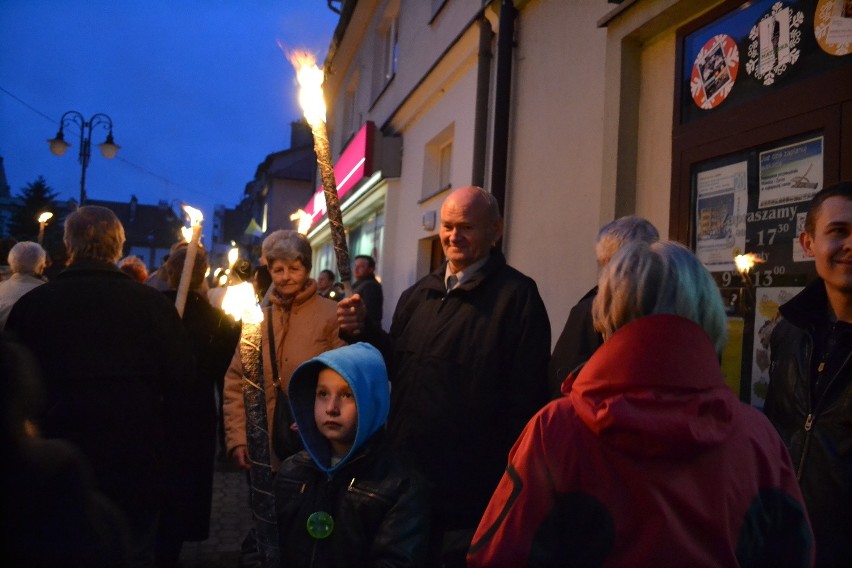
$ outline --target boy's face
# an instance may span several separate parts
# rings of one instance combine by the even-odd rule
[[[800,244],[807,255],[814,258],[818,275],[823,279],[830,297],[840,294],[847,296],[852,295],[852,201],[843,197],[835,196],[827,199],[822,203],[816,217],[815,229],[813,236],[805,232],[800,235]]]
[[[349,385],[340,374],[329,368],[325,368],[319,372],[316,390],[314,414],[317,427],[322,435],[330,442],[333,455],[341,459],[350,449],[354,441],[357,427],[357,409],[354,396]]]

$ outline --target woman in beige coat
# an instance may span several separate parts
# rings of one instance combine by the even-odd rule
[[[262,255],[272,276],[272,289],[268,295],[271,304],[265,308],[260,351],[263,358],[264,385],[269,431],[273,433],[273,420],[277,396],[287,392],[290,376],[300,364],[326,351],[346,345],[338,336],[337,303],[317,295],[317,283],[309,277],[312,255],[310,244],[300,233],[290,230],[279,230],[270,234],[262,243]],[[246,436],[246,417],[242,388],[243,369],[238,346],[225,377],[223,399],[226,446],[228,453],[239,467],[249,469]],[[269,322],[271,318],[273,330],[276,362],[280,383],[277,389],[273,384],[272,364],[269,347]],[[272,454],[272,470],[277,470],[279,462],[289,456]],[[293,454],[299,448],[292,448]]]

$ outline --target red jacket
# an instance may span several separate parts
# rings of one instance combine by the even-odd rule
[[[787,451],[773,427],[760,412],[740,402],[724,383],[711,340],[697,324],[678,316],[658,315],[638,319],[619,330],[597,351],[577,375],[570,375],[563,386],[564,398],[549,403],[528,424],[509,455],[509,465],[478,527],[468,558],[470,566],[569,565],[660,566],[812,565],[813,559],[812,533]]]

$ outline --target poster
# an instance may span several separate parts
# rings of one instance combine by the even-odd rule
[[[852,2],[844,0],[820,0],[817,6],[814,25],[814,34],[821,49],[834,56],[842,56],[852,54]]]
[[[770,336],[779,318],[779,307],[791,299],[804,288],[800,287],[764,287],[755,289],[755,296],[756,300],[751,382],[751,404],[759,408],[763,407],[769,384],[769,367],[771,358],[770,349]]]
[[[740,396],[741,382],[741,375],[743,352],[743,344],[744,322],[743,317],[728,317],[727,321],[728,341],[722,353],[720,364],[724,381],[738,397]]]
[[[762,208],[809,200],[823,185],[823,137],[817,137],[811,139],[761,152],[759,156],[759,192],[758,207]]]
[[[736,80],[739,66],[739,53],[735,39],[725,34],[719,34],[708,40],[696,56],[691,75],[690,86],[693,99],[696,105],[703,109],[712,109],[719,105],[730,93]]]
[[[735,270],[733,257],[745,250],[745,219],[748,207],[747,184],[747,160],[697,173],[696,179],[696,254],[710,271]]]

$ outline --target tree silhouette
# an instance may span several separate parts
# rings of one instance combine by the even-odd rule
[[[36,241],[38,236],[39,226],[37,218],[40,213],[46,211],[57,213],[57,205],[54,199],[59,195],[47,183],[43,176],[39,176],[35,181],[27,184],[17,196],[23,203],[16,207],[10,223],[10,234],[19,241],[25,240]]]

